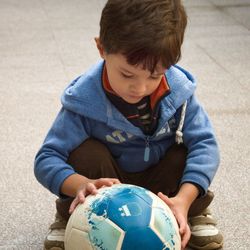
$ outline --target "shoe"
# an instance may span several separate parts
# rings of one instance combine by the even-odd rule
[[[191,232],[191,237],[188,244],[189,247],[196,250],[212,250],[221,248],[223,245],[223,237],[222,235],[216,227],[216,222],[214,218],[213,218],[209,209],[205,209],[202,214],[198,216],[190,217],[188,220]]]
[[[55,220],[51,225],[49,229],[49,231],[45,239],[44,244],[44,250],[64,250],[64,240],[65,230],[67,223],[58,213],[56,213],[55,218]]]

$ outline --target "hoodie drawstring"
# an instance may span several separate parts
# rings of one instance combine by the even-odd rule
[[[185,118],[187,103],[187,102],[186,100],[182,107],[181,115],[179,125],[176,131],[176,136],[175,140],[177,144],[179,144],[183,143],[183,135],[182,131]]]

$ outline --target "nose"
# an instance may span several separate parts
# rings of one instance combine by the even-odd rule
[[[146,91],[146,84],[142,82],[135,82],[131,87],[131,91],[135,94],[139,95],[143,95]]]

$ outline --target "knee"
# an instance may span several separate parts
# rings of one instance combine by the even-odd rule
[[[113,165],[113,158],[110,152],[106,146],[97,140],[93,139],[88,139],[81,144],[75,149],[70,153],[67,163],[71,165],[75,170],[76,172],[80,174],[88,177],[91,178],[90,173],[97,172],[100,167]]]
[[[80,164],[93,164],[98,163],[102,161],[110,156],[110,153],[107,147],[103,144],[97,140],[93,139],[88,139],[85,141],[76,148],[71,152],[68,159],[68,163],[74,167]]]

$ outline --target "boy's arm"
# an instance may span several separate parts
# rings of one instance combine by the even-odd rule
[[[72,197],[74,197],[76,196],[79,189],[80,189],[90,181],[89,179],[84,176],[80,175],[76,173],[75,173],[66,178],[62,184],[60,190],[62,194]]]
[[[198,197],[199,193],[199,189],[194,185],[190,183],[185,183],[183,184],[182,184],[179,191],[175,197],[177,199],[180,201],[183,208],[183,212],[184,210],[187,214],[190,207],[194,200]]]
[[[63,196],[61,192],[61,187],[64,181],[70,176],[75,174],[74,169],[70,165],[66,163],[70,152],[88,138],[85,121],[83,117],[79,115],[69,111],[62,108],[47,135],[43,144],[41,148],[37,154],[35,160],[35,166],[34,170],[36,178],[39,182],[53,193],[59,196]],[[83,181],[82,177],[80,181]]]
[[[214,132],[210,121],[207,114],[202,107],[198,102],[195,96],[192,96],[188,101],[187,105],[186,114],[183,130],[183,136],[184,144],[187,146],[188,150],[186,165],[181,183],[181,184],[188,183],[192,183],[202,188],[203,193],[206,192],[217,170],[219,163],[219,151]]]

